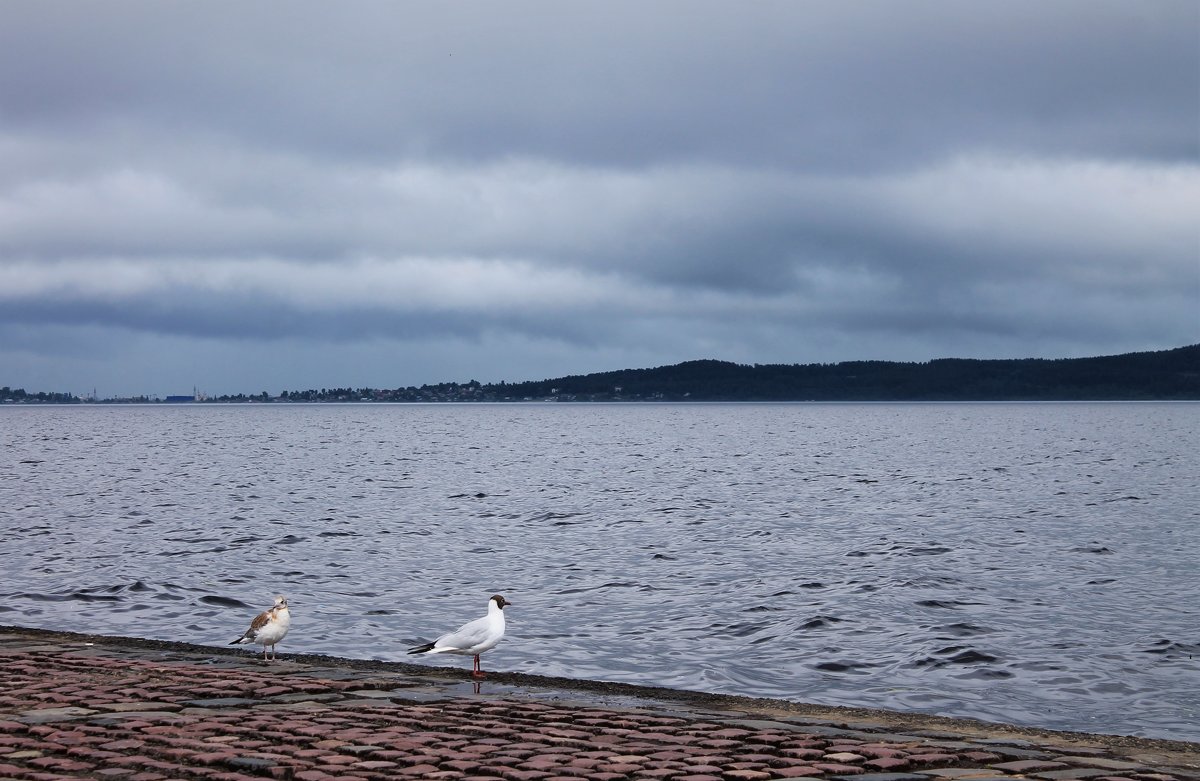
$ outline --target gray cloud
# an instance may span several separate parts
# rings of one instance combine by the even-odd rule
[[[216,392],[338,384],[404,384],[454,379],[520,379],[712,357],[751,362],[1096,354],[1196,342],[1200,289],[1200,42],[1200,11],[1194,3],[841,3],[520,4],[502,9],[358,3],[332,11],[324,4],[186,5],[131,2],[92,6],[39,2],[9,4],[0,34],[0,338],[0,384],[82,388],[107,375],[114,393],[140,392],[165,372],[176,387],[190,374],[208,376]]]
[[[684,159],[804,167],[890,163],[902,165],[978,148],[1007,152],[1195,159],[1197,9],[1190,3],[1077,2],[965,5],[948,2],[868,3],[849,10],[839,3],[666,3],[651,12],[635,4],[528,3],[502,8],[417,7],[370,3],[334,10],[321,3],[213,4],[189,9],[149,3],[114,3],[98,9],[42,2],[9,5],[0,59],[6,122],[41,131],[88,133],[135,124],[167,134],[207,134],[232,144],[348,159],[545,157],[621,167]]]

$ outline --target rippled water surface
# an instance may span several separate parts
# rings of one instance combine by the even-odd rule
[[[827,703],[915,710],[1059,728],[1200,740],[1200,508],[1197,404],[699,405],[284,405],[0,408],[0,623],[224,645],[279,591],[290,598],[294,628],[280,650],[408,661],[403,650],[482,613],[496,591],[511,600],[507,640],[484,657],[484,667]],[[434,657],[429,663],[468,666],[470,660]]]

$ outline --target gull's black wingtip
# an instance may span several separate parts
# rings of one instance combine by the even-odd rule
[[[425,653],[430,651],[435,647],[435,643],[431,642],[423,645],[412,648],[407,652],[409,655]]]

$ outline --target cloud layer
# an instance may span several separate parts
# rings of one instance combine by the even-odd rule
[[[354,384],[392,387],[453,379],[518,380],[711,357],[749,362],[1084,355],[1179,346],[1200,335],[1200,10],[1192,3],[822,4],[520,4],[502,9],[355,3],[334,12],[322,4],[191,5],[124,3],[93,7],[31,1],[8,6],[0,47],[0,384],[51,390],[168,393],[197,383],[214,393]]]

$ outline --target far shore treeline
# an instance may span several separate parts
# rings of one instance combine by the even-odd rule
[[[1200,400],[1200,344],[1168,350],[1074,359],[939,359],[921,363],[858,361],[833,364],[739,364],[715,360],[697,360],[659,368],[623,370],[516,383],[452,382],[392,389],[342,388],[222,396],[182,396],[100,399],[64,393],[29,392],[0,387],[0,403],[13,404],[206,402],[211,403],[375,402],[508,402],[531,401],[593,402],[632,401],[1006,401],[1133,400]]]

